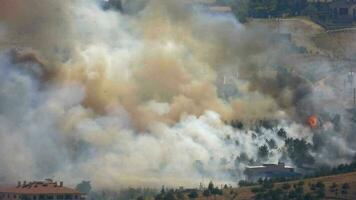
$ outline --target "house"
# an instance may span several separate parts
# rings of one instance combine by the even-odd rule
[[[289,166],[286,166],[285,163],[280,162],[277,164],[264,164],[260,166],[250,166],[246,167],[245,172],[244,172],[247,177],[248,182],[249,181],[256,181],[261,178],[265,178],[270,179],[268,178],[287,177],[292,177],[299,176],[299,173],[296,173],[293,167]]]
[[[306,2],[311,3],[331,3],[334,1],[332,0],[309,0]]]
[[[351,22],[356,20],[356,0],[341,0],[337,1],[332,1],[334,2],[330,3],[330,7],[332,19],[344,22]]]
[[[46,179],[45,181],[36,181],[27,183],[26,181],[22,182],[24,183],[18,182],[17,186],[0,188],[0,200],[85,200],[85,195],[75,190],[68,187],[63,186],[63,182],[58,182],[60,183],[55,182],[50,179]]]

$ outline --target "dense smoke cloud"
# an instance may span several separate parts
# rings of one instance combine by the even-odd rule
[[[230,182],[243,178],[243,168],[250,163],[292,161],[285,152],[285,141],[275,133],[283,127],[291,138],[306,138],[308,142],[318,144],[312,153],[319,164],[329,163],[333,158],[339,158],[338,162],[348,161],[355,151],[346,141],[352,134],[354,123],[350,120],[339,121],[337,116],[346,116],[345,106],[341,103],[327,109],[321,102],[322,98],[336,103],[338,95],[333,92],[337,85],[325,83],[315,84],[318,75],[311,66],[321,66],[325,69],[331,69],[331,64],[326,61],[315,61],[299,58],[294,61],[289,55],[299,55],[292,42],[276,38],[268,27],[240,25],[232,16],[211,14],[193,5],[171,0],[154,0],[123,6],[131,14],[123,14],[115,10],[103,10],[100,2],[83,0],[69,1],[22,0],[11,1],[2,0],[4,6],[0,7],[0,39],[1,45],[0,68],[0,176],[3,182],[12,182],[16,179],[39,179],[47,177],[61,178],[72,183],[85,179],[91,180],[96,188],[115,188],[127,186],[143,186],[177,185],[196,186],[204,179]],[[314,113],[325,120],[321,129],[312,130],[305,123],[306,118]],[[272,139],[276,143],[266,158],[261,158],[258,148]],[[246,128],[237,129],[227,124],[232,120],[242,122]],[[267,121],[273,124],[273,128],[260,125],[261,121]],[[340,82],[343,76],[331,78]],[[246,162],[241,159],[241,154],[250,161]],[[336,124],[342,128],[336,130]],[[338,137],[342,131],[344,137]]]

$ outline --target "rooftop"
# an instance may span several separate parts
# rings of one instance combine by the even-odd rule
[[[63,182],[58,183],[51,180],[49,179],[44,180],[46,181],[37,181],[26,183],[26,181],[24,181],[21,185],[20,181],[17,186],[4,188],[0,188],[0,193],[22,194],[75,194],[80,195],[81,193],[73,189],[63,186]]]
[[[248,166],[247,169],[255,169],[270,168],[282,168],[289,169],[293,169],[293,167],[292,166],[288,166],[281,162],[277,163],[279,164],[266,164],[255,166]]]

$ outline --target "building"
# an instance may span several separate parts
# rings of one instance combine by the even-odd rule
[[[280,162],[277,164],[264,164],[260,166],[252,166],[246,167],[245,172],[244,172],[247,177],[248,182],[249,181],[256,181],[261,178],[265,178],[270,179],[268,178],[287,177],[292,177],[299,176],[299,174],[295,172],[294,168],[290,166],[286,166],[284,163]]]
[[[341,0],[339,1],[332,1],[334,2],[330,3],[330,7],[332,15],[332,19],[344,22],[351,22],[356,20],[356,0]]]
[[[311,3],[330,3],[334,1],[332,0],[309,0],[306,2]]]
[[[22,182],[24,183],[18,182],[17,186],[11,187],[0,188],[0,200],[85,200],[85,195],[73,189],[63,186],[63,182],[54,182],[50,179],[46,179],[45,181],[36,181],[27,183],[26,181]]]

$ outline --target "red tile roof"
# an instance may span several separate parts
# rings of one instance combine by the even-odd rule
[[[31,182],[27,184],[23,184],[15,187],[4,188],[0,188],[0,193],[22,194],[72,194],[81,195],[81,193],[73,189],[67,187],[61,186],[57,182],[47,181],[43,182],[41,181],[37,181],[35,182]]]

